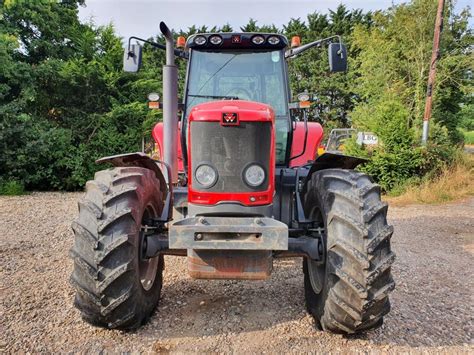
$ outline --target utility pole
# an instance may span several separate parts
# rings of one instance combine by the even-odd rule
[[[435,80],[436,72],[436,63],[440,56],[440,52],[439,47],[441,34],[443,26],[443,20],[444,0],[438,0],[438,7],[435,25],[432,55],[430,65],[428,82],[426,96],[426,100],[423,121],[422,144],[426,145],[428,139],[429,129],[429,121],[431,117],[432,107],[432,100],[433,88]]]

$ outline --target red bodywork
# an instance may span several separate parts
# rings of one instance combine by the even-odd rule
[[[230,113],[236,113],[239,122],[272,122],[272,135],[269,155],[269,167],[275,167],[275,133],[274,129],[275,117],[273,109],[268,105],[255,102],[239,100],[223,100],[210,102],[197,105],[191,110],[188,121],[190,125],[194,121],[216,122],[216,124],[223,124],[223,114]],[[239,202],[244,205],[252,206],[257,205],[264,205],[272,203],[274,191],[274,178],[275,170],[270,168],[268,180],[269,182],[268,187],[265,191],[251,192],[233,192],[231,191],[223,193],[197,191],[193,190],[192,179],[189,179],[188,192],[188,201],[192,203],[210,205],[214,205],[222,201],[232,201]],[[192,136],[188,134],[188,147],[192,146]],[[188,148],[188,160],[191,161],[191,150]],[[189,163],[188,170],[188,176],[192,174],[191,166]],[[205,144],[203,141],[198,144]]]
[[[197,121],[213,121],[222,123],[223,113],[232,112],[237,113],[239,121],[270,121],[274,125],[274,113],[270,106],[261,103],[239,100],[225,100],[209,102],[201,104],[194,107],[189,116],[188,122]],[[274,170],[270,169],[269,175],[269,186],[267,190],[262,192],[246,193],[217,193],[197,191],[193,191],[191,178],[189,182],[188,193],[188,200],[193,203],[211,205],[216,204],[222,201],[236,201],[246,205],[262,205],[272,203],[274,188]],[[308,122],[308,136],[305,151],[303,155],[290,161],[290,167],[295,167],[303,165],[313,160],[317,157],[317,151],[323,137],[323,129],[319,123],[312,122]],[[303,122],[297,122],[293,134],[293,141],[291,149],[291,156],[299,155],[303,151],[304,145],[305,131]],[[157,123],[154,128],[152,134],[156,144],[158,158],[162,157],[163,145],[163,123]],[[179,172],[184,172],[184,167],[182,155],[181,144],[178,144],[178,168]],[[270,166],[275,166],[275,137],[273,137],[271,145]],[[191,160],[191,154],[190,150],[192,137],[188,137],[188,159]],[[177,127],[179,136],[177,141],[180,142],[181,131],[181,127]],[[188,175],[192,173],[189,169]],[[250,200],[251,196],[255,201]]]
[[[152,134],[155,144],[156,152],[158,160],[163,160],[163,123],[161,122],[155,125],[153,129]],[[179,123],[178,130],[178,137],[176,141],[178,142],[178,172],[184,172],[184,166],[182,154],[181,143],[180,145],[181,139],[180,141],[181,133],[181,123]]]
[[[297,158],[290,161],[290,167],[296,167],[304,165],[313,160],[317,158],[317,152],[323,138],[323,130],[322,126],[318,123],[314,122],[308,122],[308,133],[306,147],[304,154]],[[297,122],[295,130],[293,132],[293,140],[291,150],[291,157],[299,155],[303,152],[304,147],[305,133],[304,122]]]

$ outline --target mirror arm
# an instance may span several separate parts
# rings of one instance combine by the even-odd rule
[[[134,39],[148,44],[155,48],[160,48],[158,49],[166,50],[166,46],[162,44],[154,42],[149,41],[138,37],[133,36],[129,38],[128,43],[128,48],[129,56],[133,57],[133,53],[130,51],[131,41]],[[179,57],[183,59],[188,59],[189,57],[188,53],[178,49],[174,49],[174,54]]]
[[[327,42],[334,38],[338,38],[339,43],[340,47],[338,54],[342,54],[342,41],[341,36],[337,35],[336,35],[329,37],[312,42],[296,48],[292,49],[289,50],[285,52],[285,59],[289,59],[297,57],[297,56],[311,48],[322,45],[322,44]]]

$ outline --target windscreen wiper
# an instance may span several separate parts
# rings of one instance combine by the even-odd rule
[[[235,100],[239,100],[239,97],[235,96],[230,96],[212,95],[198,95],[188,94],[189,97],[205,98],[216,99],[224,99]]]

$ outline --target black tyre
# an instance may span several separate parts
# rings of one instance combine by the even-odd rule
[[[380,200],[380,189],[367,175],[350,170],[329,169],[315,172],[303,191],[303,200],[305,213],[320,222],[320,226],[325,228],[325,261],[323,265],[305,259],[303,263],[305,294],[307,308],[322,329],[335,333],[350,334],[378,327],[383,323],[383,316],[390,311],[389,293],[396,287],[391,275],[391,266],[395,258],[390,246],[390,239],[394,230],[386,221],[387,205]]]
[[[71,278],[71,282],[76,290],[75,305],[81,312],[83,319],[92,324],[108,328],[133,329],[144,323],[153,312],[159,301],[162,284],[163,256],[145,260],[141,257],[142,242],[140,238],[140,231],[143,221],[147,218],[160,216],[163,206],[165,190],[151,170],[138,167],[122,167],[97,172],[94,180],[87,182],[85,196],[79,203],[79,217],[72,223],[75,239],[71,254],[74,261],[74,268]]]

